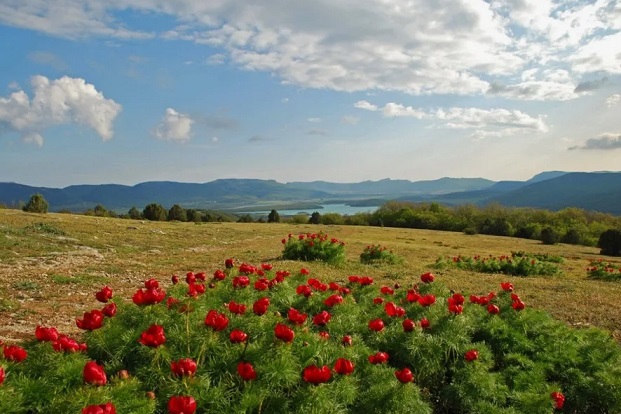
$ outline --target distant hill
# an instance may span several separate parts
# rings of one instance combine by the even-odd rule
[[[355,183],[335,183],[322,181],[281,183],[273,180],[243,179],[221,179],[205,183],[146,182],[131,186],[113,184],[95,185],[75,185],[60,189],[30,186],[13,183],[0,183],[0,203],[13,206],[26,202],[33,193],[41,193],[50,204],[50,210],[57,211],[64,209],[75,211],[84,211],[100,204],[111,210],[126,211],[133,206],[141,209],[149,203],[156,202],[167,208],[175,204],[190,208],[229,210],[264,205],[285,205],[305,203],[347,202],[353,204],[368,205],[373,200],[403,200],[419,202],[438,202],[449,205],[455,205],[468,203],[484,205],[494,202],[507,206],[543,208],[557,210],[567,207],[576,207],[621,215],[621,173],[608,172],[588,173],[571,173],[558,171],[542,172],[527,181],[493,181],[481,178],[445,178],[423,181],[395,180],[388,179]]]

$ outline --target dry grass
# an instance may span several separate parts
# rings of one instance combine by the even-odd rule
[[[480,235],[474,236],[446,232],[368,227],[272,224],[160,223],[60,214],[29,214],[14,210],[0,210],[0,339],[19,339],[31,336],[37,324],[54,325],[68,333],[77,331],[73,320],[83,312],[98,306],[92,294],[104,284],[110,285],[117,295],[129,297],[147,277],[155,277],[167,284],[172,274],[184,274],[188,271],[204,271],[209,274],[222,267],[224,259],[229,257],[255,264],[265,261],[272,261],[278,269],[296,270],[303,266],[319,277],[341,280],[352,274],[373,276],[378,281],[392,284],[398,282],[405,286],[415,283],[422,272],[433,270],[444,285],[466,294],[482,294],[497,289],[501,281],[511,280],[528,306],[545,310],[575,326],[597,326],[610,330],[618,341],[621,337],[621,283],[587,280],[585,269],[590,259],[599,257],[597,248],[567,245],[545,246],[536,241]],[[559,255],[564,257],[561,276],[522,278],[482,274],[457,270],[434,271],[433,264],[439,256],[501,255],[521,251]],[[289,233],[322,231],[347,242],[348,263],[337,268],[318,263],[279,262],[282,247],[280,240]],[[365,266],[359,263],[359,255],[367,244],[383,244],[405,259],[402,265]]]

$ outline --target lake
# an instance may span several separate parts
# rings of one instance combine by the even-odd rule
[[[344,204],[326,204],[320,206],[323,208],[309,209],[277,209],[277,212],[281,215],[287,215],[285,216],[300,214],[304,214],[311,215],[314,211],[318,211],[321,215],[328,213],[337,213],[341,215],[353,215],[361,212],[368,213],[373,212],[379,208],[379,206],[375,206],[355,207]],[[271,210],[259,210],[255,211],[248,211],[247,213],[255,215],[265,214],[265,215],[269,214]]]

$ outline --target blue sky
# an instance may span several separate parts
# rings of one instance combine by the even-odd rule
[[[0,181],[55,187],[86,183],[134,184],[154,180],[205,182],[220,178],[261,178],[282,181],[314,181],[353,182],[386,178],[420,180],[444,177],[483,177],[495,180],[526,179],[544,170],[584,171],[619,170],[621,155],[621,2],[608,0],[587,1],[517,0],[399,0],[261,1],[227,0],[0,0]]]

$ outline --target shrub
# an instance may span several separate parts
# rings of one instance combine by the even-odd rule
[[[253,223],[254,221],[251,215],[250,214],[247,214],[240,216],[237,221],[239,223]]]
[[[321,224],[328,225],[341,225],[345,224],[345,220],[344,220],[343,216],[337,213],[327,213],[323,215],[320,217]]]
[[[600,236],[597,246],[601,249],[600,254],[612,256],[621,256],[621,231],[614,229],[610,229],[603,232]]]
[[[128,212],[128,215],[130,219],[138,220],[142,219],[142,214],[136,207],[132,207]]]
[[[602,260],[601,258],[596,260],[592,260],[587,268],[587,278],[592,279],[602,280],[609,281],[616,281],[621,280],[621,264]]]
[[[388,250],[385,246],[377,245],[367,245],[363,251],[360,255],[360,262],[364,264],[378,264],[382,263],[393,264],[397,264],[403,262],[403,259],[395,254],[392,250]]]
[[[276,223],[280,222],[280,216],[278,212],[274,209],[272,209],[268,216],[267,222],[270,223]]]
[[[231,260],[228,270],[215,272],[210,294],[201,294],[206,285],[192,281],[166,287],[166,293],[151,279],[133,296],[136,304],[148,296],[154,301],[138,305],[113,298],[118,312],[74,342],[71,338],[58,339],[51,328],[38,328],[37,340],[25,343],[26,359],[17,363],[23,351],[4,343],[6,360],[2,361],[4,383],[0,387],[0,413],[78,413],[90,405],[115,405],[117,413],[167,414],[169,402],[190,407],[187,413],[225,412],[402,413],[551,413],[561,405],[564,413],[612,413],[621,411],[621,349],[607,333],[596,329],[574,329],[544,313],[529,309],[508,282],[496,293],[470,296],[470,301],[429,278],[416,289],[377,287],[371,278],[351,276],[348,281],[313,278],[281,270],[276,272],[267,264],[257,267],[245,263],[235,268]],[[256,287],[262,279],[274,281],[266,289]],[[240,286],[239,279],[248,278],[248,287]]]
[[[440,269],[451,267],[483,273],[498,273],[516,276],[524,276],[541,275],[546,276],[558,274],[560,270],[558,266],[548,261],[543,261],[527,255],[523,256],[510,256],[504,255],[497,257],[490,256],[484,257],[477,255],[478,256],[468,257],[456,256],[448,259],[443,257],[437,258],[435,266]]]
[[[187,222],[188,220],[187,214],[185,209],[179,205],[178,204],[174,204],[169,210],[167,216],[167,220],[170,221],[174,221]]]
[[[41,194],[37,193],[31,196],[27,204],[23,207],[23,211],[27,212],[38,213],[48,213],[49,204]]]
[[[551,227],[547,227],[541,230],[541,240],[543,244],[549,245],[553,245],[558,243],[560,238],[559,237],[558,233]]]
[[[167,213],[165,209],[159,204],[155,203],[151,203],[146,206],[143,211],[142,216],[146,219],[152,221],[166,221]]]
[[[321,214],[318,212],[316,211],[312,213],[308,220],[308,223],[311,224],[320,224],[321,222]]]
[[[330,238],[326,233],[309,233],[305,234],[301,234],[297,237],[291,235],[286,239],[282,240],[284,246],[282,254],[283,259],[294,260],[313,261],[317,260],[332,264],[338,264],[345,261],[345,252],[344,243],[335,238]]]
[[[472,226],[468,226],[470,227],[466,227],[463,231],[464,234],[469,235],[474,235],[478,234],[476,227]]]
[[[575,245],[583,244],[583,238],[581,232],[576,229],[572,228],[565,233],[561,239],[562,244],[563,243]]]

